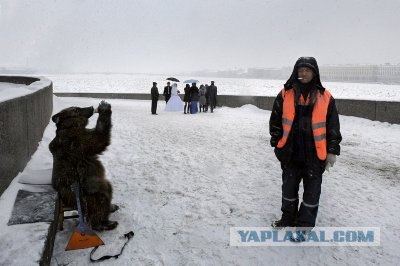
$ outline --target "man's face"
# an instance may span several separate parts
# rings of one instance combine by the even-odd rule
[[[314,74],[311,68],[305,67],[300,67],[298,70],[298,77],[300,82],[304,84],[311,82],[314,76]]]

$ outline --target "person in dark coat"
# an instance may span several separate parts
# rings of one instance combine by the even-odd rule
[[[296,242],[305,241],[305,235],[315,226],[321,190],[322,174],[336,162],[336,156],[340,154],[340,143],[342,139],[340,128],[339,118],[334,99],[328,90],[323,87],[320,80],[319,69],[314,57],[302,57],[297,60],[291,76],[275,99],[269,122],[269,129],[271,137],[270,143],[274,150],[276,156],[281,163],[282,173],[282,204],[281,208],[282,214],[281,219],[272,223],[272,227],[278,227],[294,226],[298,228],[309,228],[306,230],[298,230],[292,240]],[[299,202],[298,189],[302,179],[304,189],[303,198],[299,208]]]
[[[190,113],[193,114],[197,113],[198,111],[198,102],[200,97],[199,94],[199,89],[196,85],[196,83],[192,83],[192,85],[190,89],[190,96],[191,100]]]
[[[156,110],[157,112],[157,104],[159,96],[159,92],[157,87],[157,83],[155,82],[153,82],[153,85],[151,89],[151,98],[152,100],[151,111],[153,115],[157,115]]]
[[[190,112],[191,96],[190,91],[191,93],[191,89],[189,84],[186,84],[186,85],[184,89],[184,114],[189,114]]]
[[[164,87],[163,95],[165,98],[165,102],[167,103],[171,96],[171,91],[172,87],[170,86],[170,82],[167,82],[167,86]]]
[[[217,108],[216,107],[217,97],[217,86],[214,85],[214,81],[211,81],[211,85],[208,88],[208,94],[209,104],[211,109],[211,113],[213,113],[213,109]]]
[[[205,111],[203,112],[208,112],[209,100],[209,95],[208,97],[209,93],[208,94],[209,90],[209,86],[210,85],[206,84],[205,85],[206,95],[205,93],[206,100]]]

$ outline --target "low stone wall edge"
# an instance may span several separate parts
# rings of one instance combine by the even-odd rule
[[[375,101],[369,100],[335,99],[339,114],[349,116],[354,116],[382,122],[387,122],[396,124],[400,124],[400,102]],[[269,96],[258,96],[236,95],[218,95],[217,106],[238,107],[248,104],[254,105],[261,109],[268,110],[272,110],[273,104],[275,97]],[[84,97],[110,99],[127,99],[150,100],[150,94],[134,93],[65,93],[59,92],[54,95],[61,97]],[[180,98],[183,98],[182,93]]]
[[[0,196],[19,172],[22,171],[25,167],[30,158],[36,150],[39,143],[43,137],[43,133],[49,122],[53,109],[53,86],[51,81],[43,77],[39,78],[11,76],[0,76],[0,82],[14,83],[19,84],[25,84],[32,93],[0,102],[0,162]]]

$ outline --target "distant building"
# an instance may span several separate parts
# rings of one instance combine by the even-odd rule
[[[371,83],[400,83],[400,64],[396,65],[387,64],[383,65],[324,65],[320,66],[320,73],[322,81],[350,82]],[[232,78],[249,78],[266,79],[287,80],[292,73],[293,67],[271,68],[248,68],[247,71],[240,70],[208,71],[201,71],[195,72],[196,75],[201,76],[208,76]]]
[[[384,64],[386,65],[379,66],[378,69],[377,78],[378,82],[389,83],[400,83],[400,65],[396,65]]]
[[[369,82],[376,83],[374,82],[385,83],[400,83],[400,65],[393,65],[388,64],[384,65],[341,65],[329,66],[325,65],[320,67],[320,74],[322,79],[326,81],[353,82]]]
[[[331,66],[321,66],[320,71],[321,79],[325,81],[329,81],[352,82],[377,82],[378,80],[377,75],[378,77],[378,66],[374,65],[339,65]]]
[[[369,83],[400,83],[400,64],[396,65],[387,64],[383,65],[326,65],[320,66],[320,73],[322,81],[352,82]],[[246,77],[251,78],[281,79],[283,80],[288,79],[292,72],[293,68],[291,67],[284,67],[279,69],[263,68],[249,68]]]

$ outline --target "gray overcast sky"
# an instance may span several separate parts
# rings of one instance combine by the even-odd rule
[[[50,71],[93,71],[169,73],[175,71],[187,71],[205,69],[225,69],[255,67],[271,67],[292,66],[298,57],[304,55],[315,56],[320,64],[365,64],[400,63],[400,0],[305,0],[301,1],[287,0],[84,0],[0,0],[0,67],[19,67],[44,68]]]

